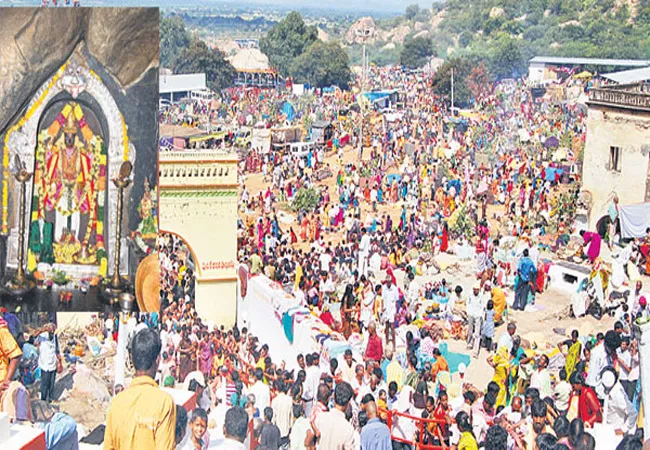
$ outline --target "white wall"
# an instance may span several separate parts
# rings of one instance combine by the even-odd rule
[[[643,114],[600,107],[590,107],[588,114],[586,143],[583,168],[583,189],[589,191],[593,197],[593,204],[589,219],[589,228],[593,230],[598,220],[606,214],[614,192],[618,195],[621,205],[640,203],[645,201],[646,183],[649,156],[647,146],[650,141],[650,114]],[[616,172],[608,169],[611,146],[621,147],[621,172]]]

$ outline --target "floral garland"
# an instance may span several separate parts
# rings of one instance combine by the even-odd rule
[[[41,106],[44,100],[52,88],[64,74],[68,64],[66,61],[59,69],[49,82],[47,86],[40,95],[29,108],[23,117],[13,126],[9,129],[5,135],[4,145],[3,162],[2,205],[2,235],[8,235],[8,190],[9,168],[9,138],[11,134],[24,126],[25,124]]]

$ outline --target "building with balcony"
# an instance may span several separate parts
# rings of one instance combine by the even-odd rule
[[[615,195],[619,196],[620,205],[631,205],[650,201],[650,83],[640,83],[615,85],[591,89],[589,94],[586,142],[583,165],[583,189],[592,200],[587,224],[590,229],[596,229],[600,220],[605,220],[610,203]]]

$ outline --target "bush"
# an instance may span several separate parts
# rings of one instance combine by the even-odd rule
[[[303,188],[298,189],[291,204],[291,210],[295,212],[310,212],[314,211],[318,208],[320,199],[319,193],[316,189],[312,188]]]

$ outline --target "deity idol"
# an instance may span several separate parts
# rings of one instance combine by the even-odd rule
[[[96,254],[97,228],[97,194],[104,190],[99,182],[98,163],[92,159],[99,157],[93,150],[80,131],[85,123],[80,124],[75,117],[76,104],[72,104],[72,108],[65,120],[65,124],[53,139],[46,138],[43,158],[38,161],[39,182],[37,194],[39,202],[36,217],[42,221],[42,239],[40,249],[40,262],[72,264],[93,264],[97,262]],[[38,237],[38,230],[34,228],[39,222],[32,222],[32,236]]]
[[[143,239],[146,240],[156,239],[158,234],[157,218],[155,214],[156,201],[153,197],[150,186],[149,180],[145,178],[144,185],[144,192],[143,197],[138,208],[139,215],[142,220],[138,230],[141,234]]]

